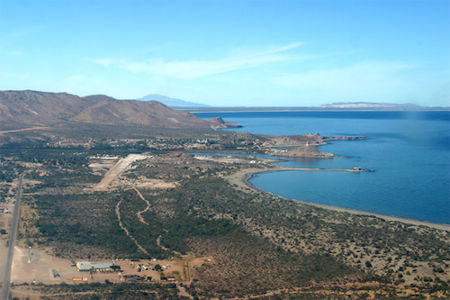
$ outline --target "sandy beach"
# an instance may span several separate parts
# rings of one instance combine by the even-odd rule
[[[249,181],[255,174],[267,172],[274,172],[294,170],[297,171],[332,171],[355,172],[359,172],[352,169],[329,169],[307,168],[298,168],[275,166],[272,168],[268,167],[262,168],[249,168],[241,170],[225,178],[233,185],[237,185],[240,190],[250,190],[267,193],[267,192],[259,189],[252,185]],[[426,226],[441,230],[450,231],[450,225],[441,224],[422,221],[374,213],[333,206],[306,202],[300,200],[287,198],[276,195],[275,196],[286,199],[295,201],[304,204],[335,211],[351,213],[352,214],[362,215],[378,217],[387,221],[395,221],[417,226]]]

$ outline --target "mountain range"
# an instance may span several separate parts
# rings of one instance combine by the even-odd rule
[[[169,97],[157,94],[150,94],[138,99],[139,100],[144,101],[153,100],[158,101],[170,107],[208,107],[207,105],[191,102],[180,99],[174,98]]]
[[[186,110],[194,111],[252,111],[267,110],[274,111],[319,110],[415,110],[432,109],[410,104],[399,104],[364,102],[348,102],[327,104],[319,107],[283,108],[220,108],[200,106],[182,111],[173,109],[157,101],[149,100],[145,101],[133,100],[120,100],[104,95],[95,95],[83,97],[66,93],[54,93],[26,90],[22,91],[0,91],[0,129],[13,129],[34,126],[50,126],[58,124],[75,124],[79,123],[88,124],[121,125],[127,125],[164,128],[219,128],[236,127],[237,125],[226,123],[220,118],[205,120],[201,119],[190,113]],[[173,99],[184,103],[193,104],[179,99]],[[170,103],[180,103],[175,101]]]
[[[63,123],[69,123],[73,124],[80,123],[115,125],[132,125],[165,128],[208,128],[227,127],[222,119],[203,120],[188,112],[174,110],[157,101],[119,100],[103,95],[97,95],[82,97],[66,93],[55,93],[26,90],[24,91],[0,91],[0,128],[21,128],[29,126],[50,126]]]

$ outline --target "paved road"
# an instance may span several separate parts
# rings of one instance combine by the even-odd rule
[[[9,245],[7,257],[7,261],[5,267],[4,279],[2,287],[1,298],[3,300],[8,300],[9,295],[11,268],[13,258],[14,250],[14,246],[16,241],[18,224],[19,222],[19,210],[22,191],[22,181],[25,174],[21,174],[19,178],[17,189],[16,200],[14,208],[13,218],[12,220],[9,239]]]

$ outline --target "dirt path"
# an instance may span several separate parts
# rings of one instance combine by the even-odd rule
[[[179,294],[177,295],[181,296],[186,297],[190,299],[194,299],[194,297],[188,293],[187,292],[184,286],[182,286],[179,284],[176,285],[176,286],[179,292]]]
[[[93,189],[99,191],[106,190],[113,181],[125,170],[134,162],[139,160],[143,160],[149,157],[144,155],[138,154],[130,154],[126,157],[121,159],[108,171],[106,173],[102,180]]]
[[[171,252],[180,257],[184,257],[186,256],[181,253],[175,250],[171,249],[168,248],[162,245],[161,246],[161,241],[162,235],[159,235],[156,240],[156,242],[157,246],[161,248],[162,250],[166,251]]]
[[[6,130],[0,131],[0,136],[1,134],[12,133],[28,131],[37,130],[42,130],[50,128],[48,127],[33,127],[29,128],[26,128],[10,130]]]
[[[149,225],[142,216],[142,214],[146,212],[150,209],[151,205],[150,203],[142,194],[133,184],[129,183],[132,189],[136,192],[140,199],[144,201],[147,205],[145,209],[137,212],[137,216],[140,222],[146,225]],[[120,218],[120,205],[122,200],[120,200],[116,206],[116,214],[119,221],[119,225],[134,242],[136,244],[140,251],[150,256],[148,252],[142,247],[123,225]],[[156,245],[164,251],[171,252],[181,257],[183,255],[179,252],[175,251],[161,245],[161,240],[162,236],[160,235],[159,235],[156,240]]]
[[[146,225],[149,225],[144,219],[142,216],[143,213],[147,212],[150,208],[151,205],[149,201],[146,199],[145,198],[135,186],[131,185],[131,186],[135,191],[140,198],[147,204],[146,208],[144,210],[140,211],[137,212],[137,217],[139,218],[140,222]]]
[[[134,185],[130,183],[130,185],[132,188],[143,201],[146,202],[147,205],[145,209],[137,212],[137,217],[139,218],[140,222],[146,225],[149,225],[142,216],[142,214],[149,210],[151,206],[150,202],[145,198],[142,194]],[[161,245],[161,235],[159,235],[156,240],[156,245],[164,251],[170,252],[171,250]],[[181,253],[175,251],[171,251],[173,252],[181,256]],[[118,210],[118,209],[116,206],[116,214]]]
[[[28,289],[21,287],[15,287],[13,290],[13,295],[16,297],[21,297],[21,299],[40,299],[44,296],[47,298],[55,298],[72,299],[76,295],[80,296],[91,295],[95,295],[102,294],[102,296],[111,295],[116,292],[109,290],[105,292],[92,290],[93,291],[74,291],[58,293],[51,293],[47,294],[43,291],[36,291]],[[144,292],[152,295],[159,296],[154,290],[150,289],[144,289],[146,288],[141,289],[137,288],[138,289],[129,289],[126,291],[133,292]],[[171,283],[164,283],[164,285],[168,285]]]
[[[140,251],[150,257],[150,255],[145,248],[142,247],[133,236],[129,233],[128,229],[124,226],[121,220],[120,211],[120,205],[122,201],[121,199],[117,204],[115,210],[115,211],[119,224],[120,227],[126,234],[135,244]]]
[[[165,247],[166,246],[161,245],[161,239],[162,237],[163,236],[159,235],[156,240],[156,242],[157,246],[161,248],[162,250],[167,251],[171,251],[170,249]],[[181,254],[175,251],[173,251],[173,252],[178,254],[181,255]]]

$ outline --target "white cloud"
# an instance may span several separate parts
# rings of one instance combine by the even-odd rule
[[[295,56],[282,53],[300,47],[303,43],[296,42],[290,44],[264,51],[230,56],[224,58],[213,60],[198,60],[176,61],[167,61],[163,59],[156,59],[142,62],[130,61],[122,59],[106,58],[92,60],[96,63],[107,67],[112,66],[116,66],[122,69],[133,72],[145,72],[157,75],[183,79],[191,79],[238,70],[256,67],[272,63],[289,61],[300,58]]]
[[[363,97],[366,99],[372,95],[374,96],[403,94],[412,90],[414,84],[409,73],[419,66],[413,63],[378,61],[367,61],[345,67],[338,68],[314,70],[302,73],[289,74],[272,79],[275,84],[280,86],[299,89],[315,98],[342,98],[351,97],[356,98]]]
[[[300,42],[296,42],[283,46],[267,51],[270,53],[277,53],[286,51],[297,48],[304,45],[304,43]]]
[[[375,81],[389,77],[396,73],[410,70],[416,67],[414,64],[394,62],[364,62],[347,67],[329,69],[315,70],[303,73],[289,74],[274,79],[277,84],[285,86],[297,86],[320,87],[327,85],[342,86],[342,84],[347,85],[354,85],[358,83],[371,84],[375,83]]]

